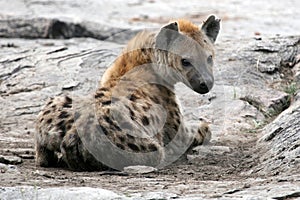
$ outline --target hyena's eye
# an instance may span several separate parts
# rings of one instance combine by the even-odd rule
[[[191,62],[186,59],[181,59],[181,64],[186,67],[193,65],[190,63]]]
[[[207,59],[207,63],[210,64],[212,64],[213,60],[213,58],[211,54]]]

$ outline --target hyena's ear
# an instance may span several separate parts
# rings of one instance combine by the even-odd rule
[[[171,44],[175,41],[179,34],[178,24],[177,22],[173,22],[171,23],[166,25],[162,27],[156,37],[156,40],[155,47],[159,49],[165,50],[169,50],[171,46]]]
[[[208,37],[213,43],[215,42],[219,32],[220,28],[220,19],[216,19],[214,15],[211,15],[203,24],[201,28],[202,30]]]

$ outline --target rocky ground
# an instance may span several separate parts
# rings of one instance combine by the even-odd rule
[[[293,199],[300,198],[300,98],[299,90],[300,80],[300,59],[299,4],[296,0],[276,1],[271,4],[264,1],[204,1],[171,1],[114,1],[24,1],[18,0],[11,2],[0,0],[0,109],[0,199],[201,199]],[[93,91],[107,66],[114,60],[127,40],[139,30],[146,27],[158,27],[172,18],[185,17],[199,23],[210,13],[214,13],[223,19],[221,34],[216,44],[217,58],[214,68],[216,83],[212,91],[204,96],[196,94],[180,83],[176,89],[186,120],[195,120],[200,116],[210,120],[213,134],[211,143],[204,146],[196,147],[186,162],[177,163],[155,172],[135,174],[124,172],[72,172],[64,169],[42,168],[34,166],[34,120],[48,97],[61,94],[86,95]]]

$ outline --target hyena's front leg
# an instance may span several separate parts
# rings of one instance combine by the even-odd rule
[[[190,125],[189,130],[190,128],[190,136],[193,137],[193,142],[191,146],[191,148],[199,145],[205,144],[209,142],[211,138],[211,129],[210,131],[209,123],[205,120],[201,118],[200,117],[199,122],[196,126],[196,124]]]

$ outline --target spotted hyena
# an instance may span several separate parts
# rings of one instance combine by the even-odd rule
[[[190,148],[209,140],[211,133],[208,124],[201,120],[195,125],[187,126],[184,122],[174,91],[174,84],[182,82],[198,93],[203,94],[209,92],[213,86],[214,80],[212,68],[215,55],[213,45],[217,37],[220,27],[220,20],[211,15],[200,27],[186,20],[179,20],[165,25],[157,32],[143,31],[139,33],[130,41],[121,54],[106,71],[101,79],[100,86],[90,98],[80,99],[67,96],[51,98],[39,114],[37,122],[37,132],[35,137],[36,147],[36,165],[47,167],[64,165],[73,170],[104,170],[110,168],[121,170],[124,166],[135,165],[146,165],[158,167],[162,167],[176,160]]]

